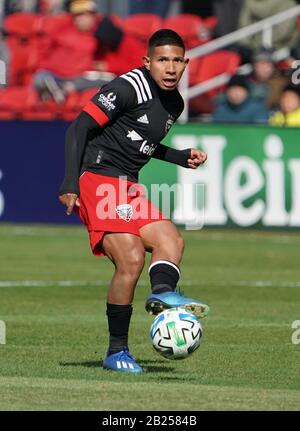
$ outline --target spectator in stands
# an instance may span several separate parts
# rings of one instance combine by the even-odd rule
[[[94,53],[97,45],[97,41],[94,35],[99,20],[95,3],[91,0],[73,0],[70,6],[71,19],[69,25],[64,27],[63,31],[53,34],[41,61],[40,68],[33,77],[33,85],[39,92],[42,99],[47,99],[50,95],[59,103],[63,102],[66,94],[76,90],[80,91],[87,88],[100,86],[103,82],[103,79],[89,79],[84,73],[93,69]]]
[[[267,123],[269,116],[268,109],[262,101],[253,99],[250,95],[250,85],[248,79],[242,75],[234,75],[230,80],[227,86],[224,99],[220,100],[213,115],[213,121],[225,123]]]
[[[242,28],[249,25],[284,11],[297,5],[294,0],[244,0],[239,20],[239,27]],[[297,35],[296,16],[279,24],[274,27],[273,36],[273,48],[276,50],[285,47],[292,47],[297,39]],[[242,45],[247,47],[254,51],[260,48],[262,43],[262,37],[261,33],[258,33],[241,41]]]
[[[118,75],[126,72],[134,68],[142,66],[142,58],[145,54],[145,49],[143,44],[130,35],[125,33],[122,29],[115,25],[109,17],[104,17],[100,23],[96,31],[95,35],[99,42],[98,48],[95,55],[96,60],[94,64],[94,68],[99,71],[109,72]]]
[[[170,2],[170,0],[129,0],[129,14],[148,13],[155,14],[161,16],[162,18],[166,17],[169,8]]]
[[[280,101],[280,110],[276,113],[270,118],[269,123],[274,126],[300,127],[300,90],[299,86],[289,84],[283,89]]]
[[[4,15],[8,15],[13,13],[22,12],[37,12],[38,10],[38,0],[4,0]]]
[[[250,77],[250,93],[253,98],[264,101],[267,106],[272,109],[277,109],[279,105],[280,96],[283,88],[287,85],[288,77],[284,76],[277,71],[273,56],[273,51],[271,50],[262,48],[254,55],[253,62],[253,71]]]

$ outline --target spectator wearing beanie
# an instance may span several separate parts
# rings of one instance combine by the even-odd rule
[[[232,123],[266,123],[268,120],[269,114],[268,110],[263,102],[258,100],[253,99],[250,95],[250,85],[248,79],[242,75],[234,75],[230,80],[225,91],[225,97],[221,100],[219,102],[213,115],[213,122]]]
[[[262,101],[271,109],[278,109],[279,106],[280,96],[283,89],[288,83],[288,77],[280,74],[276,67],[273,57],[273,50],[262,48],[256,52],[253,58],[253,72],[249,78],[250,82],[250,93],[252,97]]]

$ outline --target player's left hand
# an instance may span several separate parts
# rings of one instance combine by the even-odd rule
[[[190,157],[187,162],[188,162],[188,164],[189,168],[194,169],[198,168],[201,164],[205,163],[205,162],[207,159],[207,155],[205,152],[192,148],[191,149],[191,153]]]

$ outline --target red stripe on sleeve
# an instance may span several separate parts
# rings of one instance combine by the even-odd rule
[[[91,101],[89,101],[85,106],[83,109],[83,111],[84,111],[90,115],[100,126],[104,126],[110,119],[109,118],[96,104]]]

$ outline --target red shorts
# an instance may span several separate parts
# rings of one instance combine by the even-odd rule
[[[79,216],[88,229],[91,248],[94,255],[101,256],[105,255],[102,245],[102,240],[105,233],[110,232],[121,232],[134,234],[140,236],[139,229],[145,225],[157,221],[169,219],[155,206],[147,198],[144,187],[140,184],[122,179],[96,174],[86,171],[80,176],[80,206],[78,210]]]

